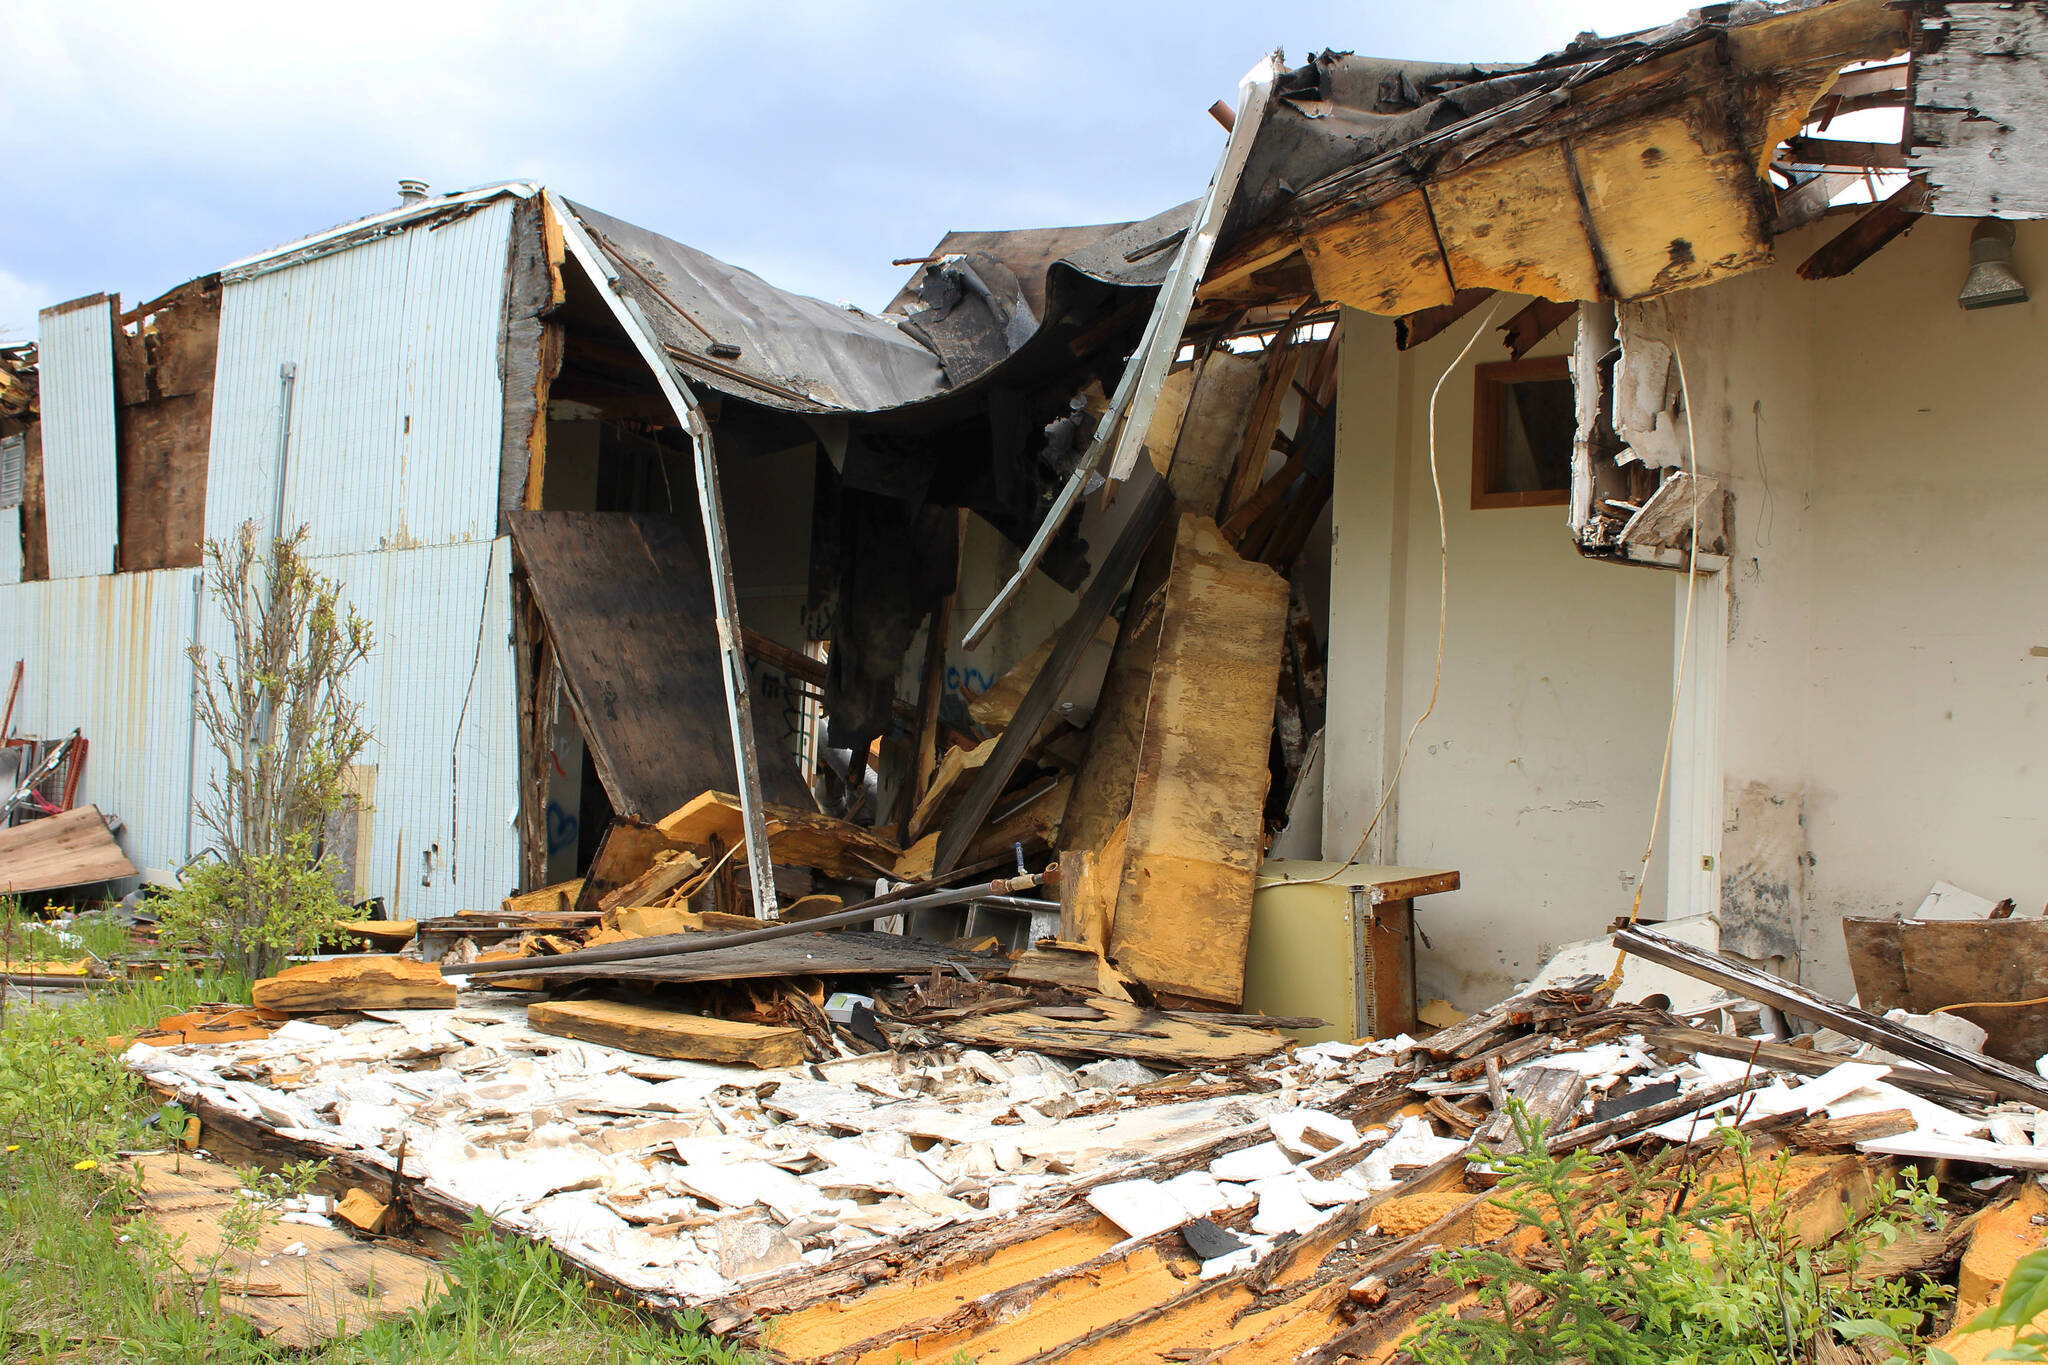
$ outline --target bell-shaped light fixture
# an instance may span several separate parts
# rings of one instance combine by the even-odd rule
[[[2028,289],[2015,272],[2012,264],[2015,230],[2009,221],[1988,217],[1980,219],[1971,236],[1969,273],[1957,301],[1963,309],[1976,309],[2025,302],[2029,299]]]

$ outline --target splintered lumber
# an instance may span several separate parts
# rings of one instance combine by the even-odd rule
[[[124,856],[96,806],[87,806],[0,830],[0,894],[51,890],[137,876],[137,868]]]
[[[1100,862],[1096,854],[1078,850],[1061,852],[1058,862],[1063,872],[1060,884],[1061,936],[1063,941],[1084,946],[1100,954],[1108,951],[1110,923],[1110,904],[1099,872]]]
[[[544,964],[550,973],[564,968],[636,963],[651,959],[716,951],[852,926],[895,914],[962,903],[990,896],[1014,894],[1059,884],[1058,868],[1049,868],[1043,872],[945,891],[931,890],[931,883],[902,888],[843,911],[798,922],[776,921],[755,929],[719,934],[675,934],[578,950],[557,956]],[[440,969],[445,975],[488,975],[515,972],[523,976],[532,970],[532,958],[516,962],[492,961],[447,964]],[[893,935],[873,935],[913,952],[938,946]]]
[[[715,940],[753,937],[749,934],[691,936],[712,947],[710,951],[668,953],[597,964],[573,962],[574,954],[523,959],[516,972],[519,980],[541,983],[588,980],[700,983],[839,975],[916,976],[960,966],[979,973],[995,973],[1010,965],[1005,957],[898,935],[856,931],[812,935],[718,946]],[[491,984],[503,983],[504,976],[491,976]]]
[[[955,789],[958,783],[981,767],[995,750],[996,738],[991,738],[972,748],[952,747],[940,760],[924,794],[915,807],[906,826],[907,837],[915,841],[932,829],[936,822],[956,804],[959,796]]]
[[[605,912],[649,906],[661,900],[704,869],[704,860],[694,854],[670,850],[656,855],[654,864],[633,880],[603,896],[598,903],[599,910]]]
[[[1274,1032],[1231,1024],[1208,1023],[1194,1013],[1168,1014],[1099,995],[1087,999],[1087,1011],[1098,1017],[1079,1019],[1063,1008],[1056,1016],[1031,1009],[977,1015],[946,1025],[939,1031],[954,1041],[985,1047],[1007,1047],[1066,1056],[1109,1056],[1187,1068],[1251,1061],[1277,1052],[1289,1041]]]
[[[1263,807],[1270,775],[1268,755],[1290,589],[1278,572],[1240,559],[1207,517],[1185,516],[1181,522],[1163,616],[1111,937],[1112,957],[1123,970],[1160,992],[1231,1005],[1241,1001],[1256,869],[1260,857]]]
[[[2038,1107],[2048,1107],[2048,1085],[2018,1068],[1984,1055],[1969,1053],[1946,1042],[1837,1001],[1723,955],[1698,948],[1647,926],[1635,924],[1616,933],[1612,940],[1618,948],[1838,1032],[1965,1081],[1990,1088],[2003,1097]]]
[[[432,964],[399,956],[362,955],[298,964],[252,984],[251,998],[256,1007],[291,1014],[318,1013],[341,1010],[454,1008],[457,991]]]
[[[1683,1093],[1615,1117],[1587,1124],[1546,1140],[1546,1148],[1554,1154],[1604,1142],[1609,1148],[1670,1120],[1705,1109],[1733,1096],[1766,1086],[1773,1079],[1768,1071],[1760,1070],[1753,1075]]]
[[[1156,531],[1140,562],[1089,726],[1087,750],[1076,774],[1075,793],[1059,834],[1063,847],[1096,849],[1129,812],[1160,630],[1159,597],[1171,572],[1178,527],[1174,521]],[[1176,445],[1166,481],[1179,512],[1211,516],[1219,507],[1244,430],[1252,391],[1259,383],[1258,363],[1217,351],[1202,367],[1197,396]],[[1267,368],[1283,363],[1268,355]]]
[[[1652,1048],[1681,1053],[1714,1055],[1742,1061],[1754,1060],[1759,1067],[1811,1076],[1823,1075],[1846,1059],[1840,1055],[1712,1031],[1673,1026],[1652,1026],[1643,1030],[1645,1040]],[[1942,1099],[1991,1103],[1997,1096],[1990,1090],[1937,1071],[1895,1066],[1886,1081],[1914,1093]]]
[[[180,1277],[201,1286],[210,1279],[219,1289],[220,1309],[248,1322],[267,1341],[300,1351],[361,1330],[377,1319],[404,1316],[420,1309],[441,1290],[441,1273],[432,1261],[388,1244],[363,1242],[342,1229],[262,1219],[250,1244],[231,1244],[229,1212],[244,1202],[241,1177],[227,1165],[182,1154],[160,1153],[135,1158],[125,1169],[133,1179],[127,1195],[154,1229]],[[345,1202],[345,1218],[362,1208]]]
[[[1029,849],[1037,844],[1050,847],[1061,822],[1074,781],[1070,776],[1052,783],[1027,800],[1021,799],[999,818],[976,833],[962,855],[970,861],[999,854],[1021,841]],[[926,835],[902,854],[894,866],[894,876],[900,880],[921,881],[932,877],[943,831]]]
[[[669,839],[654,824],[616,816],[608,826],[574,899],[574,910],[596,914],[598,902],[611,891],[631,881],[652,865],[658,853],[677,848],[680,841]]]
[[[1034,650],[1007,670],[985,691],[968,704],[969,713],[980,725],[999,730],[1007,728],[1059,640],[1057,632],[1045,640]],[[1117,622],[1106,618],[1096,631],[1095,642],[1107,648],[1113,645]]]
[[[1519,1101],[1530,1122],[1540,1124],[1544,1132],[1561,1134],[1575,1122],[1580,1101],[1585,1093],[1587,1082],[1585,1075],[1567,1068],[1532,1065],[1518,1074],[1510,1098]],[[1513,1111],[1504,1107],[1488,1118],[1473,1134],[1473,1144],[1497,1155],[1518,1154],[1525,1148],[1513,1122]]]
[[[797,1066],[805,1060],[804,1034],[794,1027],[756,1024],[603,1000],[535,1002],[528,1007],[528,1023],[538,1031],[658,1057],[770,1068]]]
[[[584,878],[577,878],[539,888],[535,891],[504,897],[501,907],[502,913],[509,916],[551,913],[559,914],[573,911],[581,895],[584,884]]]
[[[973,857],[970,849],[1048,715],[1135,569],[1154,532],[1163,521],[1174,499],[1168,482],[1152,476],[1152,481],[1093,578],[1010,724],[1000,736],[995,752],[976,774],[964,800],[939,832],[931,866],[940,874]]]
[[[771,803],[764,810],[770,847],[776,862],[812,868],[830,877],[864,879],[893,866],[901,852],[892,841],[872,830],[839,819]],[[657,829],[674,843],[708,845],[715,836],[728,849],[743,843],[743,824],[739,797],[714,790],[700,795],[658,822]]]
[[[340,923],[335,927],[338,935],[362,940],[375,948],[388,952],[396,951],[406,946],[416,936],[417,924],[414,920],[354,920]]]

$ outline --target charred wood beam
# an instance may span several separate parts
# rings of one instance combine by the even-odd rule
[[[1566,321],[1577,315],[1577,302],[1560,302],[1537,298],[1520,310],[1497,330],[1505,333],[1503,343],[1514,359],[1519,360]]]
[[[1884,169],[1906,169],[1908,165],[1906,152],[1900,144],[1799,136],[1787,140],[1785,159],[1795,165]]]
[[[1398,349],[1407,350],[1426,342],[1455,324],[1460,319],[1492,296],[1492,289],[1459,289],[1451,302],[1410,314],[1398,320],[1396,326]]]
[[[1925,180],[1916,176],[1818,249],[1797,268],[1800,277],[1810,280],[1844,277],[1914,225],[1929,203],[1929,191]]]

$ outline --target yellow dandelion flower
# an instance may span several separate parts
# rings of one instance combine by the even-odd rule
[[[73,1169],[80,1172],[89,1171],[97,1168],[98,1164],[95,1160],[86,1159],[75,1163]]]

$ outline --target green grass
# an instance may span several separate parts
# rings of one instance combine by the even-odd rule
[[[77,1005],[28,1007],[10,992],[0,1019],[0,1255],[0,1358],[13,1362],[123,1361],[228,1365],[286,1360],[318,1365],[456,1361],[457,1365],[673,1365],[759,1361],[762,1357],[688,1329],[678,1331],[614,1304],[568,1274],[547,1247],[497,1235],[480,1223],[444,1265],[450,1288],[424,1309],[308,1354],[267,1345],[209,1301],[180,1286],[142,1228],[123,1224],[124,1189],[109,1169],[118,1151],[162,1147],[166,1131],[180,1131],[185,1116],[153,1101],[104,1040],[131,1034],[162,1016],[207,1000],[247,999],[246,984],[170,969],[160,978],[99,989]]]

